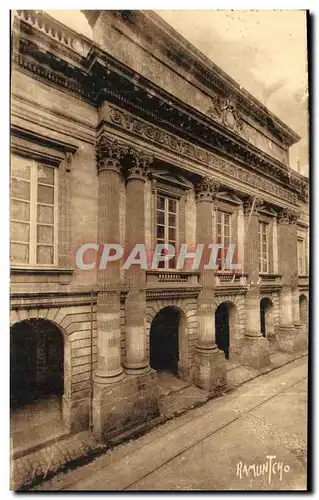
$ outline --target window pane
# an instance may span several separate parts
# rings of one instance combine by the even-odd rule
[[[176,225],[176,215],[174,214],[169,214],[169,226],[171,226],[175,227]]]
[[[169,212],[177,213],[176,212],[176,200],[169,199]]]
[[[54,222],[54,208],[49,206],[39,205],[38,203],[37,210],[37,222],[51,224],[55,223]]]
[[[164,211],[161,211],[157,210],[157,224],[161,224],[164,225],[165,216]]]
[[[50,244],[54,243],[53,242],[53,227],[51,226],[45,226],[37,225],[37,243]]]
[[[224,216],[224,223],[225,225],[229,225],[230,221],[230,215],[225,213]]]
[[[40,165],[38,165],[37,173],[38,177],[38,182],[42,182],[46,184],[54,185],[54,169],[55,168],[46,166]]]
[[[53,264],[54,261],[53,256],[54,255],[52,246],[38,246],[37,249],[37,263],[40,264]]]
[[[217,223],[220,224],[221,224],[222,220],[222,212],[218,210],[217,213]]]
[[[28,242],[29,242],[29,237],[30,225],[27,223],[12,222],[11,225],[11,240],[15,241]]]
[[[174,228],[169,228],[169,239],[172,240],[176,241],[176,229]]]
[[[11,252],[10,259],[12,262],[19,263],[28,263],[29,261],[29,245],[25,244],[11,243]]]
[[[30,162],[28,162],[28,160],[14,156],[12,156],[11,163],[11,175],[14,176],[22,178],[28,180],[30,179]]]
[[[29,221],[30,219],[30,205],[28,202],[24,202],[16,200],[11,200],[11,218],[14,219],[25,221]]]
[[[157,199],[157,208],[163,210],[164,210],[165,206],[165,198],[158,196]]]
[[[227,238],[230,234],[230,230],[229,226],[225,226],[224,229],[225,238],[226,236]]]
[[[164,226],[159,226],[158,224],[157,229],[157,238],[164,238]]]
[[[54,202],[54,188],[47,186],[38,185],[38,188],[37,201],[41,203],[52,204],[53,206]]]
[[[25,200],[30,200],[30,182],[16,179],[12,177],[11,184],[11,197],[15,198],[19,198]]]

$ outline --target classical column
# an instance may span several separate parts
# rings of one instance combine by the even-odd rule
[[[146,344],[145,318],[146,312],[146,271],[138,264],[132,264],[125,272],[125,281],[128,292],[125,303],[126,325],[126,354],[125,367],[128,373],[136,374],[149,370],[149,365],[147,357]],[[138,245],[145,245],[145,183],[148,173],[148,167],[152,161],[150,157],[135,149],[130,150],[131,156],[132,164],[128,170],[126,193],[126,253],[129,254]],[[142,257],[140,252],[136,257]]]
[[[95,383],[106,384],[116,381],[124,377],[123,368],[121,364],[120,331],[120,260],[108,262],[104,269],[98,269],[97,324],[98,335],[97,340],[97,364],[94,376]],[[98,242],[100,246],[106,244],[119,244],[120,240],[119,226],[120,218],[119,193],[122,180],[120,171],[121,165],[120,161],[124,153],[124,149],[115,141],[110,140],[103,134],[97,143],[97,161],[99,181],[98,210]]]
[[[299,304],[297,261],[297,240],[296,225],[297,215],[290,210],[281,210],[278,216],[278,242],[279,264],[279,270],[282,277],[282,288],[280,292],[280,311],[279,320],[280,318],[278,333],[276,337],[278,347],[284,351],[292,352],[296,349],[298,341],[297,335],[297,331],[300,327]]]
[[[198,339],[194,356],[194,382],[201,387],[210,390],[225,384],[226,380],[225,362],[223,352],[216,347],[215,332],[214,301],[214,269],[205,269],[201,266],[200,282],[202,289],[198,297]],[[220,185],[210,178],[204,177],[196,188],[196,244],[204,244],[203,260],[208,261],[208,245],[213,244],[212,223],[212,207],[214,198]]]
[[[255,197],[248,197],[243,201],[245,227],[244,250],[244,272],[248,274],[247,279],[248,290],[246,296],[246,329],[243,347],[241,354],[242,361],[254,367],[258,368],[269,363],[269,343],[267,339],[262,336],[260,325],[260,291],[259,268],[258,224],[258,212],[263,204],[262,200]]]

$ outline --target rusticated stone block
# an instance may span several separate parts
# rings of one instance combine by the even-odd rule
[[[301,329],[297,328],[297,329],[293,326],[279,326],[277,331],[276,340],[277,346],[280,351],[292,353],[304,348],[305,348],[304,336]]]
[[[217,389],[226,385],[226,367],[224,353],[218,349],[208,350],[196,348],[194,353],[193,372],[193,382],[199,387],[213,392]]]
[[[265,338],[261,336],[251,337],[245,336],[245,337],[241,352],[240,357],[241,362],[254,368],[260,368],[269,365],[270,361],[269,345],[269,341]]]
[[[116,435],[141,424],[154,417],[159,415],[158,402],[159,392],[157,382],[157,373],[151,369],[145,373],[138,375],[127,374],[122,380],[109,384],[103,384],[94,383],[93,411],[93,432],[97,439],[105,441],[110,438]]]

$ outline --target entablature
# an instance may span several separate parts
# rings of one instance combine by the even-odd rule
[[[109,103],[104,103],[98,130],[98,134],[105,133],[114,140],[125,143],[129,146],[133,136],[135,144],[147,150],[150,155],[164,163],[173,165],[183,171],[185,177],[194,176],[208,176],[214,178],[223,188],[232,191],[238,199],[248,195],[253,196],[257,194],[271,205],[280,207],[295,208],[298,200],[297,194],[275,181],[249,170],[238,164],[197,146],[139,118]]]
[[[156,85],[120,62],[83,37],[84,49],[76,49],[78,42],[64,43],[62,49],[59,45],[59,38],[64,36],[60,23],[58,34],[55,28],[50,27],[51,17],[47,15],[48,33],[45,27],[41,29],[41,37],[46,36],[53,37],[56,43],[48,45],[47,50],[43,50],[43,43],[34,35],[39,32],[38,13],[34,13],[35,21],[30,23],[30,15],[27,21],[21,17],[15,29],[19,43],[14,45],[15,52],[13,58],[16,64],[21,70],[33,73],[36,78],[44,79],[51,85],[56,85],[87,100],[95,106],[102,104],[106,99],[131,111],[135,115],[150,122],[150,132],[153,123],[175,134],[175,141],[186,139],[227,159],[234,159],[245,168],[270,179],[275,179],[303,199],[307,197],[307,181],[296,177],[285,164],[257,147],[248,139],[240,112],[232,101],[216,101],[221,111],[220,120],[218,111],[215,118],[192,107]],[[71,31],[75,37],[82,38]]]

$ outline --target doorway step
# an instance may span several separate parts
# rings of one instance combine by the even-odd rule
[[[158,383],[160,392],[159,405],[160,413],[165,419],[169,419],[179,415],[190,409],[194,408],[199,405],[202,404],[208,400],[210,392],[200,388],[188,382],[183,381],[172,374],[168,372],[158,372]]]

